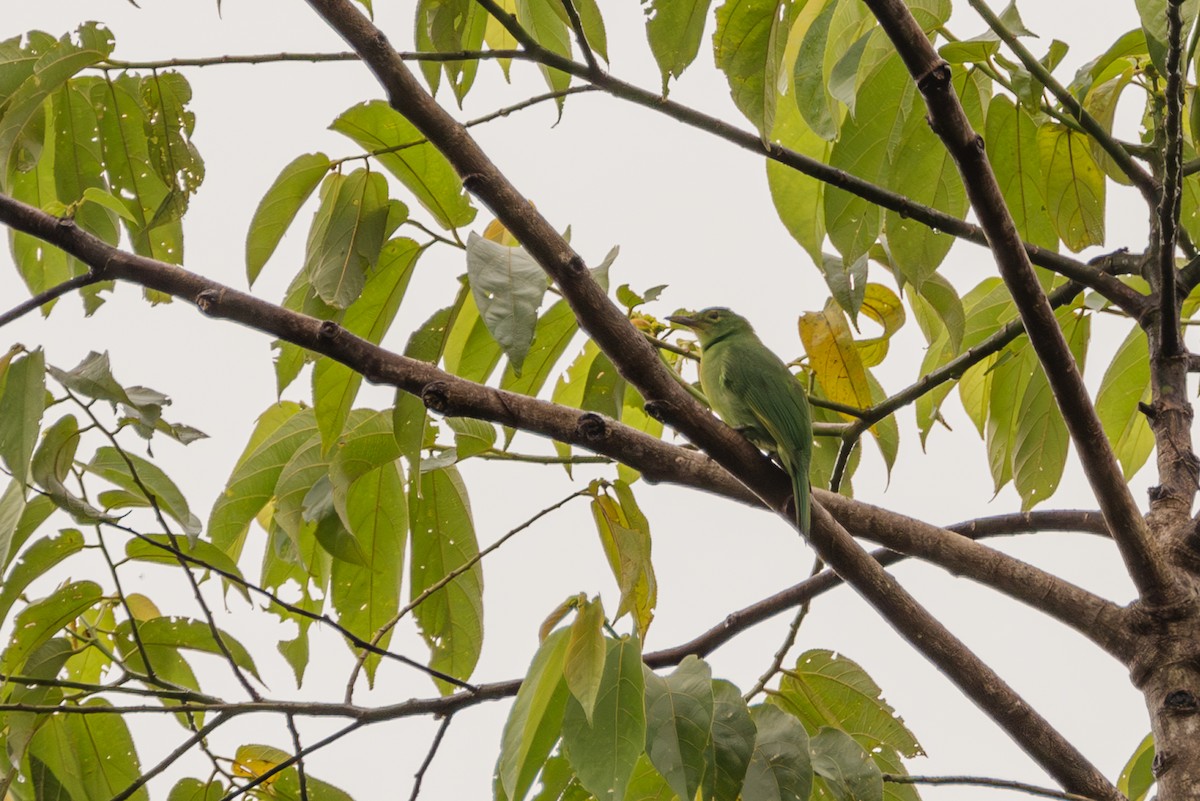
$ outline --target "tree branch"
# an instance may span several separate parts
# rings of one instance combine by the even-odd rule
[[[18,319],[26,314],[59,297],[80,288],[97,283],[103,279],[98,277],[93,270],[78,276],[73,277],[30,298],[5,312],[0,315],[0,328]]]
[[[927,102],[933,126],[956,162],[976,214],[989,238],[999,270],[1010,290],[1067,425],[1087,477],[1141,598],[1152,606],[1167,603],[1177,590],[1151,546],[1149,530],[1123,477],[1053,311],[1033,271],[987,159],[980,136],[973,131],[951,84],[949,66],[940,58],[904,4],[898,0],[866,0],[899,52]]]
[[[1094,801],[1091,797],[1072,793],[1059,791],[1022,782],[984,777],[960,776],[923,776],[888,774],[884,773],[883,782],[896,784],[942,786],[976,786],[1012,790],[1035,796],[1070,801]]]
[[[1181,66],[1182,24],[1180,5],[1175,2],[1167,2],[1166,7],[1168,27],[1167,72],[1165,124],[1164,172],[1161,197],[1157,205],[1158,250],[1158,305],[1162,356],[1169,358],[1177,356],[1184,352],[1179,322],[1180,306],[1177,297],[1175,254],[1178,237],[1181,196],[1183,87],[1184,79]]]

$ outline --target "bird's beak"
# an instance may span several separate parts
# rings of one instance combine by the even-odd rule
[[[694,329],[698,321],[696,318],[686,314],[668,315],[665,319],[676,325],[685,327],[690,329]]]

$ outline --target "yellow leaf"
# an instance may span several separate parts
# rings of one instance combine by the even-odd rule
[[[279,749],[264,745],[252,745],[242,745],[237,749],[233,763],[233,773],[238,776],[249,778],[256,778],[271,770],[291,758],[290,754]],[[279,774],[276,774],[262,783],[268,787]]]
[[[829,300],[822,312],[807,312],[800,317],[799,330],[810,364],[828,400],[862,409],[872,406],[872,398],[865,367],[843,312],[834,300]]]

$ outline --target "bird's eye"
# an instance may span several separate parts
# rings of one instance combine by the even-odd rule
[[[706,318],[712,321],[716,321],[720,319],[720,312],[714,310],[707,313]]]

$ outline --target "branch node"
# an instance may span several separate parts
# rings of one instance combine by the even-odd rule
[[[581,274],[585,272],[587,268],[586,264],[581,256],[577,253],[572,253],[567,261],[566,267],[572,272],[577,274]]]
[[[583,439],[590,442],[596,442],[605,438],[608,429],[608,425],[602,416],[591,411],[580,416],[576,426],[576,432]]]
[[[1147,490],[1147,494],[1150,501],[1153,502],[1159,501],[1167,495],[1167,490],[1161,485],[1152,485]]]
[[[1153,421],[1157,419],[1158,414],[1157,410],[1152,405],[1139,401],[1138,406],[1138,410],[1146,416],[1148,420]]]
[[[667,401],[661,400],[647,400],[644,404],[644,411],[652,418],[660,422],[665,422],[668,415],[671,404]]]
[[[342,329],[339,324],[331,320],[326,320],[321,323],[318,330],[318,337],[324,340],[333,341],[337,339]]]
[[[420,397],[426,408],[432,411],[440,413],[444,413],[449,406],[448,389],[447,385],[441,381],[434,381],[425,386],[421,392]]]
[[[211,314],[214,306],[220,302],[222,293],[220,289],[210,288],[202,291],[197,295],[194,302],[198,309],[203,313],[207,315]]]
[[[477,187],[484,182],[485,176],[481,173],[470,173],[462,175],[462,183],[465,190],[473,195],[479,195]]]
[[[950,66],[946,61],[941,61],[917,80],[917,86],[923,96],[935,91],[942,91],[950,83],[952,74]]]
[[[1158,750],[1153,758],[1151,767],[1153,776],[1156,778],[1160,777],[1170,766],[1171,759],[1168,753],[1162,750]]]
[[[1194,694],[1185,689],[1170,692],[1163,701],[1163,709],[1165,713],[1177,715],[1194,714],[1200,710],[1200,704]]]

